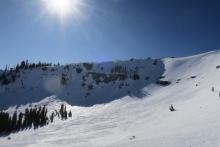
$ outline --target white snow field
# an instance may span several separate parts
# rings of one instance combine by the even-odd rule
[[[106,85],[96,85],[90,97],[81,97],[82,98],[91,102],[84,104],[83,101],[78,100],[84,93],[77,84],[81,85],[79,81],[80,78],[75,78],[67,85],[63,87],[57,84],[53,80],[52,88],[48,86],[51,91],[44,90],[39,94],[43,86],[39,86],[43,80],[36,80],[40,71],[31,72],[22,76],[24,83],[29,81],[29,85],[35,86],[38,85],[39,89],[27,92],[19,88],[19,84],[15,83],[14,85],[2,86],[0,93],[1,98],[5,96],[2,100],[2,106],[15,104],[16,98],[18,104],[32,103],[32,101],[41,101],[33,105],[41,105],[48,104],[49,110],[57,109],[61,103],[69,103],[66,108],[72,111],[73,117],[63,121],[57,119],[55,122],[36,130],[31,129],[8,135],[12,138],[9,141],[7,136],[0,137],[0,147],[99,147],[220,147],[220,100],[219,96],[220,88],[220,68],[216,68],[220,63],[220,50],[207,53],[188,57],[178,58],[168,58],[160,60],[159,66],[152,66],[152,60],[139,60],[110,63],[105,63],[104,68],[117,64],[123,64],[128,67],[135,66],[139,67],[140,78],[137,82],[127,78],[127,81],[130,85],[131,94],[126,94],[127,88],[123,93],[123,88],[118,90],[118,86],[113,85],[110,83]],[[167,86],[162,86],[155,84],[157,77],[166,76],[162,79],[173,83]],[[19,112],[29,105],[23,105],[18,108],[12,107],[6,111],[13,111],[17,108]],[[177,111],[172,112],[168,109],[171,103]],[[46,77],[42,76],[47,85],[49,75],[46,72]],[[29,100],[25,97],[32,94],[34,98]],[[150,81],[144,80],[146,76],[152,77]],[[9,92],[16,89],[18,93],[12,94]],[[44,99],[39,99],[42,95],[48,97]],[[108,100],[99,101],[102,97]],[[25,101],[19,100],[23,98],[27,99]],[[13,100],[7,101],[6,97]],[[29,79],[32,73],[33,79]],[[64,93],[70,92],[69,96]],[[211,92],[213,86],[215,91]],[[58,96],[48,96],[53,94]],[[12,97],[19,96],[13,99]],[[60,92],[53,92],[60,90]],[[77,98],[72,96],[78,96]],[[91,98],[93,102],[89,100]]]

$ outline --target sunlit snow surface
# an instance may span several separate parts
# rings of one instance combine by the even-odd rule
[[[166,69],[164,73],[165,79],[172,82],[171,86],[163,87],[153,84],[148,85],[142,89],[150,94],[142,98],[137,98],[126,96],[120,99],[104,104],[95,105],[90,107],[68,106],[67,109],[72,110],[73,117],[65,121],[57,120],[53,123],[36,130],[28,130],[10,135],[11,140],[6,139],[9,137],[0,137],[0,147],[64,147],[124,147],[200,147],[220,147],[220,100],[219,96],[220,86],[220,70],[215,67],[220,64],[220,52],[217,51],[204,54],[182,58],[172,58],[162,59]],[[53,96],[35,104],[40,104],[48,103],[50,110],[59,108],[59,103],[63,103],[58,99],[64,99]],[[169,112],[169,106],[172,104],[177,111],[173,112]],[[210,91],[213,85],[215,88],[215,92]],[[175,82],[179,79],[181,79],[178,84]],[[25,107],[18,108],[22,111]],[[12,107],[7,111],[13,111]],[[196,78],[191,78],[191,76],[196,76]]]

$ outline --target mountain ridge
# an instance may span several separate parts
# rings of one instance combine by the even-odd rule
[[[216,147],[220,146],[220,134],[218,128],[220,128],[220,106],[220,101],[219,97],[220,93],[220,86],[219,82],[220,78],[220,71],[219,67],[220,63],[220,51],[180,58],[167,58],[159,60],[156,67],[153,63],[156,60],[148,60],[147,65],[145,60],[142,62],[133,63],[133,61],[125,62],[119,62],[133,69],[138,65],[139,71],[137,72],[140,76],[139,81],[129,77],[125,81],[130,83],[131,87],[138,88],[138,94],[134,95],[126,93],[121,96],[102,103],[96,102],[89,106],[71,105],[66,97],[53,96],[49,98],[42,97],[41,99],[35,101],[35,104],[42,104],[46,103],[52,106],[49,109],[53,110],[54,106],[57,108],[57,104],[65,103],[72,112],[73,117],[65,121],[57,120],[53,123],[36,130],[32,129],[16,133],[10,134],[11,140],[9,140],[5,137],[0,137],[1,142],[0,146],[8,147],[13,146],[21,147],[25,146],[32,147],[40,146],[57,147],[66,146],[89,147],[110,147],[123,146],[136,147],[143,146],[166,147],[184,147],[188,146],[195,147],[205,147],[209,146]],[[113,84],[114,81],[108,82],[105,93],[115,95],[115,91],[120,93],[124,91],[117,87],[123,81],[118,80]],[[102,72],[108,75],[113,67],[108,64],[107,68]],[[82,76],[76,76],[71,84],[75,83],[75,80],[80,79],[81,84],[83,75],[88,73],[81,72]],[[159,81],[169,81],[170,85],[163,85],[156,83]],[[145,77],[151,75],[151,81],[147,83]],[[169,108],[172,104],[176,111],[171,112]],[[89,77],[87,83],[93,83],[92,77]],[[145,81],[142,87],[138,85]],[[30,101],[26,105],[33,104]],[[17,109],[8,109],[12,111]],[[20,109],[24,109],[22,105]],[[71,89],[72,93],[75,90]],[[87,96],[86,100],[90,99]],[[140,68],[144,65],[144,68]]]

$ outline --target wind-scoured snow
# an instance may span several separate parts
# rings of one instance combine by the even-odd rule
[[[51,110],[58,108],[60,103],[72,103],[66,107],[72,111],[73,117],[65,121],[58,120],[51,124],[36,130],[31,129],[9,135],[12,139],[8,140],[7,137],[0,137],[0,146],[5,147],[62,147],[62,146],[73,147],[144,147],[148,146],[153,147],[220,147],[220,100],[219,96],[220,88],[220,69],[216,68],[220,63],[220,51],[215,51],[194,56],[179,58],[170,58],[162,59],[160,65],[150,68],[152,63],[145,60],[137,60],[134,65],[134,62],[122,62],[128,66],[145,66],[140,74],[142,79],[137,83],[133,81],[128,81],[133,89],[143,94],[129,95],[124,93],[121,95],[118,91],[116,96],[122,96],[121,98],[118,97],[107,103],[98,103],[89,107],[85,107],[74,105],[69,97],[67,97],[63,94],[59,96],[51,96],[32,105],[41,105],[48,104]],[[103,98],[114,97],[114,87],[107,85]],[[159,76],[164,76],[163,80],[173,83],[168,86],[162,86],[154,84]],[[145,76],[156,77],[151,81],[146,83],[142,83]],[[170,112],[169,107],[172,104],[177,111]],[[140,89],[136,90],[135,84],[141,84]],[[17,108],[22,111],[26,105]],[[8,111],[13,111],[16,109],[11,107]],[[214,92],[211,91],[212,87],[214,87]],[[113,64],[108,63],[109,66]],[[148,93],[145,95],[142,93]],[[94,95],[98,93],[98,91]]]

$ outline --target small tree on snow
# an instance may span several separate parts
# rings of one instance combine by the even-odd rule
[[[172,103],[169,109],[171,112],[176,111],[173,106]]]
[[[70,111],[69,110],[68,117],[72,117],[72,112]]]
[[[214,92],[214,87],[212,87],[212,92]]]

